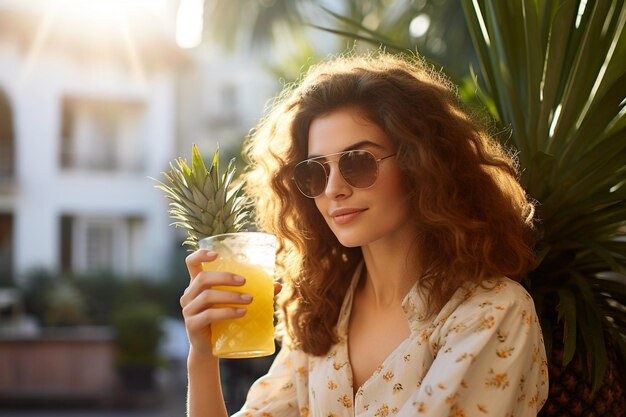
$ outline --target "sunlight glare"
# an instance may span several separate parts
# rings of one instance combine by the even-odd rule
[[[94,35],[106,36],[111,34],[112,32],[119,33],[120,27],[120,21],[131,15],[145,15],[150,9],[154,9],[154,3],[147,0],[108,0],[104,1],[98,0],[53,0],[60,11],[58,18],[59,23],[66,25],[70,25],[78,32],[84,32]]]
[[[560,116],[562,106],[563,105],[559,104],[556,109],[554,113],[553,119],[550,126],[549,131],[549,136],[551,139],[554,135],[557,124]]]
[[[43,19],[37,28],[35,37],[33,42],[27,53],[22,70],[20,72],[20,84],[25,82],[29,75],[32,69],[36,64],[39,55],[40,55],[50,31],[57,16],[58,10],[55,3],[50,3],[45,11]]]
[[[140,60],[136,44],[136,36],[155,22],[153,17],[161,13],[163,8],[163,1],[149,0],[27,0],[33,8],[42,10],[44,16],[35,31],[36,35],[28,49],[26,62],[21,72],[21,79],[25,80],[33,67],[37,64],[40,56],[45,50],[47,41],[55,34],[82,40],[86,43],[97,45],[117,42],[120,38],[124,43],[126,55],[136,75],[141,76],[143,72],[143,66]]]
[[[577,13],[577,15],[575,25],[576,28],[579,28],[580,24],[586,8],[587,2],[587,0],[581,0]]]
[[[204,4],[203,0],[182,0],[178,9],[176,23],[176,42],[179,47],[188,49],[197,47],[201,43],[203,28],[203,14]]]
[[[409,30],[412,37],[417,38],[421,37],[426,34],[430,26],[431,21],[429,16],[425,14],[421,14],[412,19],[409,28]]]
[[[477,18],[478,20],[482,35],[487,46],[491,46],[490,39],[485,23],[483,18],[481,9],[476,0],[472,0],[472,4]]]

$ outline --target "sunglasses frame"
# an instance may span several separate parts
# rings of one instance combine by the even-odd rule
[[[292,179],[300,193],[306,197],[313,199],[323,194],[328,184],[329,174],[325,166],[326,165],[332,163],[337,163],[341,177],[350,187],[363,190],[370,188],[375,184],[379,173],[379,163],[384,160],[392,157],[396,155],[396,153],[394,153],[384,157],[378,158],[370,151],[362,149],[353,149],[329,154],[306,159],[299,162],[294,166],[294,175]],[[353,152],[363,152],[371,155],[376,164],[376,173],[375,178],[371,185],[364,187],[357,187],[351,184],[345,177],[339,166],[339,162],[343,156]],[[295,172],[298,166],[305,163],[310,163],[313,162],[319,164],[323,169],[325,176],[325,184],[323,190],[318,194],[314,196],[309,195],[303,191],[295,178]],[[340,155],[339,159],[332,161],[328,160],[323,162],[318,161],[318,159],[323,159],[331,156],[335,156]]]

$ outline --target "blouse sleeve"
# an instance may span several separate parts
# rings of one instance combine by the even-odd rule
[[[243,408],[231,417],[291,417],[300,416],[299,411],[297,397],[299,387],[295,383],[295,374],[299,367],[297,362],[302,360],[301,355],[285,346],[283,346],[266,375],[254,382],[249,391]]]
[[[547,364],[541,331],[531,298],[518,283],[507,284],[503,294],[495,294],[490,291],[462,303],[441,327],[439,334],[431,334],[430,341],[436,356],[429,370],[410,399],[400,410],[398,416],[445,416],[468,417],[474,416],[525,417],[535,416],[547,398]]]

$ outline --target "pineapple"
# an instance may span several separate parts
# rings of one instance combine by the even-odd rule
[[[173,226],[182,228],[187,231],[187,238],[183,244],[195,251],[198,247],[198,241],[204,238],[224,233],[240,232],[246,226],[250,216],[250,206],[247,199],[242,191],[243,182],[233,183],[235,176],[235,158],[231,159],[225,171],[220,176],[219,169],[219,147],[215,153],[211,165],[208,170],[195,143],[192,147],[192,155],[191,168],[183,158],[177,158],[174,162],[170,162],[170,173],[162,172],[167,182],[156,180],[159,184],[155,188],[162,190],[170,201],[169,206],[170,217],[175,220]]]

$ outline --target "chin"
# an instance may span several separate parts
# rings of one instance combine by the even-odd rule
[[[343,235],[335,233],[335,235],[340,244],[348,248],[354,248],[363,246],[368,244],[371,240],[365,239],[361,236],[357,236]]]
[[[349,248],[354,248],[364,246],[360,243],[356,243],[352,241],[345,241],[340,239],[339,242],[340,242],[342,246]]]

